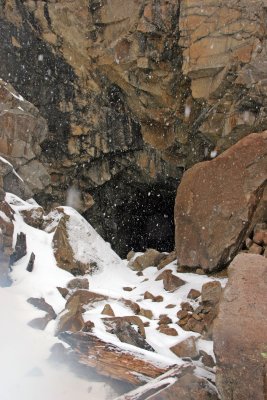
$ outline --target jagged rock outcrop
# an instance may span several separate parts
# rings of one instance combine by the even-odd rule
[[[50,177],[46,169],[37,159],[41,153],[41,144],[45,139],[47,135],[47,125],[45,120],[34,106],[19,95],[12,86],[0,79],[0,155],[6,158],[12,165],[1,161],[2,166],[1,171],[3,178],[3,186],[5,191],[9,191],[25,199],[45,189],[50,183]],[[13,168],[13,166],[20,176],[15,175]]]
[[[239,254],[232,262],[228,270],[229,280],[225,289],[214,328],[214,349],[217,361],[216,382],[222,400],[244,400],[248,399],[263,400],[267,397],[267,322],[265,317],[267,312],[267,260],[263,256],[250,254]]]
[[[192,268],[200,267],[209,271],[224,267],[237,253],[241,248],[244,241],[249,235],[257,222],[263,222],[264,216],[257,212],[266,186],[267,156],[267,131],[260,133],[251,134],[241,140],[214,160],[197,164],[186,172],[178,189],[175,208],[176,238],[176,250],[179,263]]]
[[[266,128],[266,72],[264,67],[266,40],[265,1],[252,2],[231,0],[203,2],[200,7],[197,1],[155,0],[140,0],[127,2],[123,0],[38,1],[19,1],[7,0],[0,5],[0,59],[6,61],[0,64],[0,77],[11,83],[23,96],[37,107],[48,122],[49,134],[41,146],[42,152],[38,159],[50,172],[51,188],[37,197],[42,205],[61,204],[65,201],[67,188],[74,186],[81,191],[79,210],[96,226],[105,239],[113,241],[116,236],[116,250],[125,256],[130,248],[141,249],[152,247],[168,251],[172,249],[172,213],[175,190],[184,170],[199,161],[209,158],[211,150],[221,151],[252,131],[261,131]]]

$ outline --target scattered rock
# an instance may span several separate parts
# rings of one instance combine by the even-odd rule
[[[13,252],[10,257],[10,261],[11,265],[23,257],[27,254],[26,235],[22,232],[20,232],[17,236],[15,248],[14,254]]]
[[[162,258],[164,257],[164,255],[156,250],[152,249],[148,249],[144,254],[139,256],[135,258],[133,262],[129,261],[129,266],[133,269],[139,271],[141,271],[148,267],[153,266],[157,266]]]
[[[101,314],[111,316],[115,316],[114,312],[112,308],[109,304],[106,304],[103,309],[101,313]]]
[[[201,295],[202,303],[205,304],[211,305],[215,305],[219,303],[221,297],[222,291],[221,285],[219,281],[215,281],[206,283],[202,286]]]
[[[156,279],[156,281],[161,280],[163,280],[163,285],[165,290],[171,292],[175,291],[177,289],[184,284],[185,284],[185,281],[174,275],[173,275],[171,270],[166,270],[160,274]]]
[[[88,320],[90,321],[86,321],[82,329],[83,332],[92,332],[94,327],[95,327],[95,325],[92,321]]]
[[[57,287],[58,290],[64,299],[65,298],[69,295],[69,290],[67,288]]]
[[[26,269],[28,272],[32,272],[34,267],[35,256],[36,255],[32,252],[28,263]]]
[[[161,302],[163,301],[163,297],[161,295],[155,296],[149,292],[147,290],[144,294],[144,299],[150,299],[154,302]]]
[[[172,328],[167,325],[165,325],[161,324],[157,329],[162,333],[169,336],[178,336],[178,334],[175,328]]]
[[[145,309],[141,308],[139,314],[140,315],[145,317],[149,319],[153,319],[153,312],[150,310]]]
[[[191,304],[187,302],[182,302],[181,305],[182,310],[184,310],[188,311],[193,312],[193,308]]]
[[[159,325],[164,324],[162,325],[167,325],[171,323],[172,323],[172,319],[166,315],[161,315],[159,317],[159,321],[158,323]]]
[[[73,294],[68,300],[66,304],[66,307],[60,315],[59,313],[59,320],[57,325],[56,334],[57,335],[58,335],[62,332],[67,331],[76,332],[81,330],[84,326],[84,321],[82,315],[83,312],[82,307],[82,303],[79,296],[74,296]]]
[[[171,347],[170,349],[173,353],[179,357],[183,357],[196,358],[200,355],[199,354],[196,347],[196,340],[194,336],[192,336],[188,338]]]
[[[209,368],[213,368],[216,365],[214,360],[212,356],[206,353],[205,351],[201,350],[200,349],[199,353],[201,357],[201,360],[203,364],[204,365]]]
[[[188,294],[187,297],[187,298],[195,300],[201,295],[201,292],[195,289],[191,289]]]
[[[89,280],[86,278],[75,278],[71,280],[70,280],[67,285],[67,288],[71,290],[82,289],[90,290],[89,289]]]
[[[44,311],[49,315],[51,319],[55,319],[56,318],[56,314],[52,306],[47,303],[44,298],[36,298],[30,297],[32,298],[27,299],[27,302],[31,304],[40,310]]]
[[[123,287],[123,290],[126,291],[131,291],[134,289],[131,287]]]
[[[175,251],[174,251],[170,253],[162,258],[162,259],[159,263],[157,267],[158,270],[160,270],[172,262],[176,260],[176,255]]]
[[[128,251],[127,257],[127,261],[130,261],[135,255],[135,253],[132,249],[129,253]]]
[[[176,314],[179,319],[183,319],[187,317],[189,315],[187,310],[184,310],[182,309],[178,311],[177,314]]]
[[[150,351],[154,351],[154,349],[145,341],[144,337],[133,328],[130,322],[129,322],[124,318],[111,318],[107,319],[103,319],[107,332],[115,334],[121,342],[127,343],[140,348]]]
[[[165,308],[167,309],[171,309],[176,307],[176,305],[174,304],[168,304],[168,306],[167,304]]]

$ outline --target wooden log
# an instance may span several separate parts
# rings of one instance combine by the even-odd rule
[[[75,333],[67,332],[60,333],[59,338],[68,343],[74,351],[79,362],[85,365],[95,368],[98,373],[120,380],[128,382],[135,385],[140,385],[146,383],[150,380],[159,376],[174,367],[173,366],[166,363],[160,363],[155,361],[153,357],[149,357],[149,351],[146,356],[140,351],[130,351],[122,349],[114,344],[109,343],[99,338],[94,334],[90,332],[80,332]]]
[[[187,364],[188,365],[177,366],[157,378],[138,388],[133,390],[130,392],[119,397],[115,400],[188,400],[196,399],[207,400],[220,400],[215,386],[206,379],[196,375],[194,366]]]

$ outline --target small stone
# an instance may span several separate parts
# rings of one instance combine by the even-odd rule
[[[153,312],[150,310],[145,309],[141,308],[139,314],[140,315],[145,317],[149,319],[153,319]]]
[[[155,279],[156,281],[161,280],[163,280],[163,285],[165,290],[171,292],[175,291],[177,289],[184,284],[185,284],[185,281],[184,281],[178,277],[172,274],[172,271],[167,269],[163,272]]]
[[[163,296],[159,295],[155,297],[154,300],[156,302],[162,302],[163,300]]]
[[[201,294],[202,298],[202,303],[205,304],[205,303],[212,304],[217,304],[219,301],[221,296],[222,290],[221,285],[219,281],[215,281],[206,283],[202,286],[202,290]]]
[[[184,310],[188,311],[193,312],[194,310],[190,303],[188,302],[182,302],[181,305],[182,310]]]
[[[95,325],[92,321],[88,320],[90,321],[85,322],[84,327],[82,329],[83,332],[92,332],[92,331],[95,326]]]
[[[188,311],[184,310],[179,310],[176,315],[178,315],[176,316],[180,319],[186,318],[189,314],[188,313]]]
[[[197,273],[195,274],[201,275],[205,275],[205,271],[204,273],[203,269],[199,268],[197,268],[195,272]]]
[[[123,287],[123,290],[126,291],[131,291],[134,289],[130,287]]]
[[[34,267],[35,256],[36,255],[32,252],[28,263],[26,269],[28,272],[32,272]]]
[[[201,295],[201,292],[195,289],[191,289],[188,294],[187,297],[187,298],[195,300],[196,299]]]
[[[69,290],[67,288],[57,287],[58,290],[64,299],[65,298],[68,296],[69,292]]]
[[[160,325],[158,328],[159,331],[164,334],[171,336],[178,336],[178,334],[175,328],[172,328],[167,325]]]
[[[197,358],[199,355],[196,346],[196,341],[195,337],[191,336],[183,341],[171,347],[170,349],[173,353],[179,357],[184,357]]]
[[[259,245],[255,243],[253,243],[249,249],[248,253],[249,252],[251,254],[258,254],[258,255],[262,254],[263,250],[263,248]]]
[[[216,365],[212,356],[206,353],[205,351],[201,350],[200,351],[200,356],[202,356],[201,360],[204,365],[209,368],[213,368]]]
[[[75,278],[71,280],[70,280],[67,285],[67,288],[72,290],[81,289],[89,289],[89,282],[87,278]]]
[[[202,320],[202,316],[201,318],[200,314],[194,313],[193,312],[192,316],[194,319],[199,321]]]
[[[165,308],[167,309],[171,309],[176,307],[176,305],[174,304],[168,304],[168,306],[167,304]]]
[[[170,318],[166,315],[161,315],[159,316],[159,320],[158,324],[161,325],[166,325],[170,323],[172,323],[172,319]]]
[[[144,299],[149,299],[153,301],[154,301],[154,295],[147,291],[144,293]]]
[[[143,276],[143,272],[141,271],[139,271],[135,274],[138,276]]]
[[[204,325],[203,321],[197,321],[195,318],[191,317],[188,321],[186,325],[187,325],[187,330],[190,330],[197,333],[202,333],[204,329]]]
[[[135,256],[135,252],[132,250],[128,252],[127,257],[127,261],[129,261]]]
[[[101,314],[111,316],[115,316],[114,312],[112,308],[109,304],[106,304],[103,309],[101,313]]]

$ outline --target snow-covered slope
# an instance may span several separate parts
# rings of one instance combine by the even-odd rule
[[[115,398],[117,394],[106,384],[85,379],[78,376],[65,365],[48,363],[51,345],[59,341],[54,335],[58,321],[65,307],[66,301],[56,287],[65,287],[74,276],[57,266],[52,245],[54,231],[37,229],[27,224],[22,217],[22,211],[37,209],[34,201],[26,202],[11,194],[6,194],[6,200],[14,211],[14,247],[17,234],[23,231],[26,235],[27,245],[27,254],[13,265],[10,275],[13,283],[10,287],[0,288],[1,314],[0,347],[1,361],[0,374],[1,378],[0,393],[1,400],[32,399],[51,400],[80,398],[79,400]],[[63,207],[64,213],[69,216],[68,227],[69,240],[77,261],[95,260],[100,268],[92,276],[88,275],[90,290],[108,296],[110,305],[116,316],[134,315],[129,309],[118,300],[122,298],[137,302],[141,308],[152,311],[154,317],[149,320],[143,316],[139,316],[145,322],[149,322],[146,332],[146,340],[157,352],[152,354],[146,350],[137,349],[145,357],[168,364],[178,364],[183,362],[169,348],[190,336],[200,337],[198,333],[185,331],[175,323],[177,319],[176,315],[182,301],[188,301],[187,295],[191,288],[200,290],[203,284],[214,279],[203,275],[197,275],[192,273],[182,274],[177,273],[175,262],[168,265],[161,271],[152,266],[143,270],[143,276],[139,276],[127,266],[127,262],[120,259],[88,223],[74,210],[68,207]],[[121,342],[115,335],[106,332],[101,313],[106,302],[101,301],[87,308],[83,315],[84,320],[93,321],[95,325],[94,332],[99,337],[131,351],[134,347]],[[44,331],[35,330],[27,325],[32,319],[44,316],[44,312],[36,309],[26,301],[30,297],[44,298],[59,315],[57,319],[50,321]],[[156,277],[167,268],[187,283],[172,293],[164,290],[162,280],[156,281]],[[169,326],[176,329],[178,336],[169,336],[158,331],[158,319],[161,314],[167,314],[173,321]],[[146,291],[163,296],[163,302],[153,302],[143,298]],[[199,339],[197,346],[212,355],[212,342]],[[33,271],[29,273],[26,269],[32,251],[36,255]],[[53,212],[46,217],[53,225]],[[131,292],[122,288],[131,287]],[[54,224],[58,216],[54,213]],[[173,308],[165,307],[174,304]],[[226,280],[221,280],[223,286]],[[210,376],[212,371],[206,373]]]

